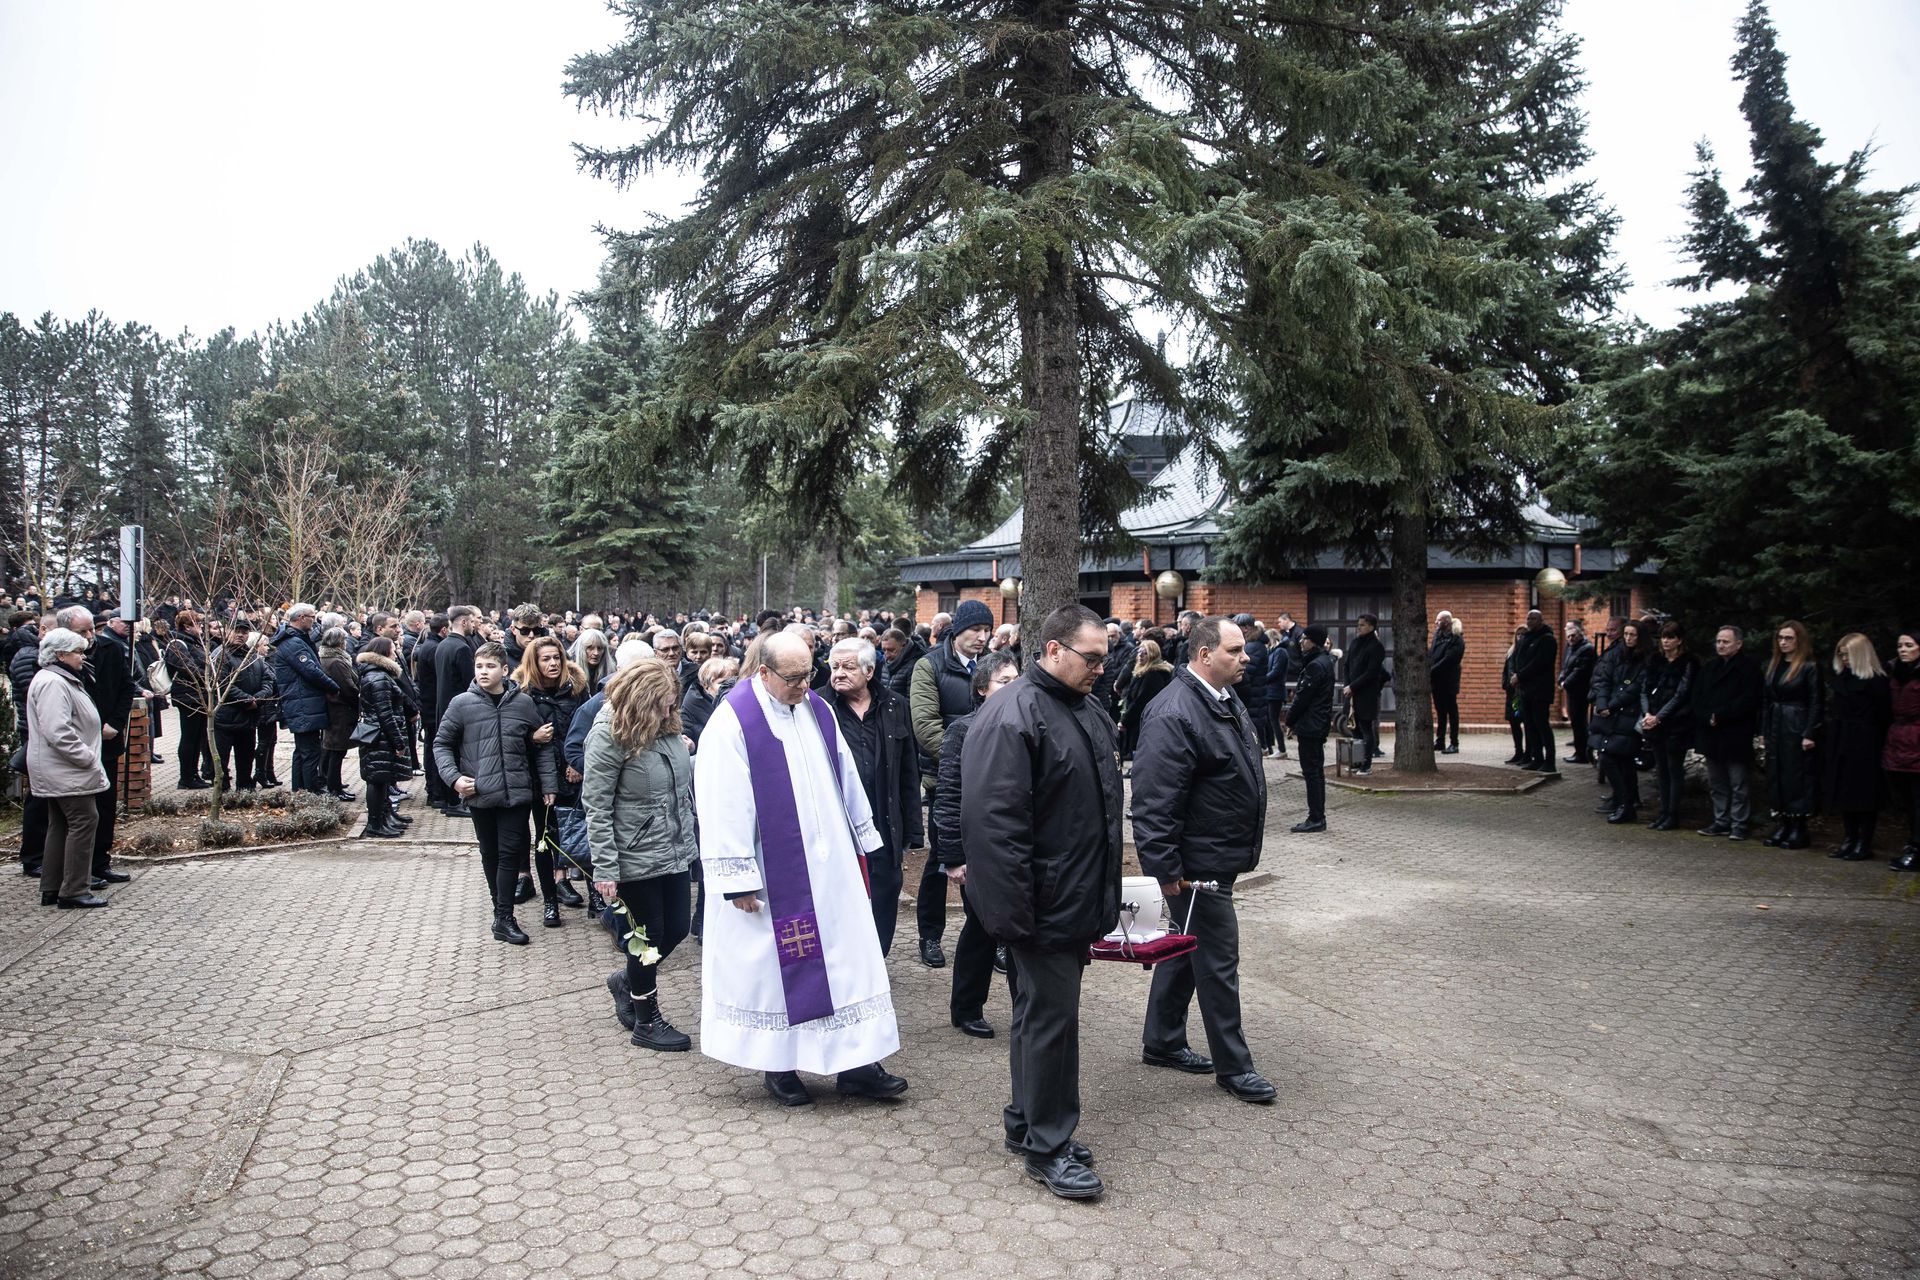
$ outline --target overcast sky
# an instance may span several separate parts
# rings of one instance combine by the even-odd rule
[[[567,57],[617,40],[621,26],[594,0],[384,0],[295,5],[262,0],[104,3],[100,0],[0,0],[0,311],[78,317],[90,307],[170,333],[260,329],[322,300],[335,280],[409,237],[433,238],[454,252],[480,240],[534,288],[569,296],[592,283],[601,255],[594,225],[637,226],[649,209],[671,209],[688,191],[686,182],[659,181],[623,192],[574,172],[571,142],[631,138],[632,128],[577,113],[559,89]],[[1684,228],[1682,197],[1696,139],[1709,138],[1734,183],[1744,177],[1748,145],[1728,64],[1742,0],[1567,0],[1566,26],[1584,39],[1593,177],[1623,219],[1617,250],[1633,281],[1624,309],[1661,323],[1688,300],[1664,284],[1680,270],[1669,244]],[[1825,133],[1833,159],[1876,139],[1879,185],[1920,182],[1920,4],[1912,0],[1774,0],[1797,110]]]

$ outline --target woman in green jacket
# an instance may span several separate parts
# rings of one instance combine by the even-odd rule
[[[608,984],[620,1023],[631,1030],[633,1045],[661,1051],[686,1051],[692,1042],[659,1011],[656,969],[688,934],[691,910],[690,869],[698,857],[692,794],[692,766],[679,715],[680,686],[671,665],[653,658],[624,666],[605,686],[606,700],[585,740],[582,792],[596,887],[608,900],[617,896],[626,909],[629,928],[643,928],[645,943],[637,950],[629,944],[625,971],[609,975]]]

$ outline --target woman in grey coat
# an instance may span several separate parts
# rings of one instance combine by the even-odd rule
[[[631,1030],[633,1045],[660,1051],[687,1051],[692,1042],[661,1013],[657,994],[656,969],[689,933],[691,868],[698,857],[692,790],[692,766],[679,715],[680,688],[675,671],[664,661],[650,658],[624,666],[605,687],[606,700],[585,740],[582,792],[597,891],[605,898],[618,897],[627,910],[629,926],[644,929],[644,944],[637,955],[629,944],[625,971],[611,974],[607,981],[620,1023]]]
[[[535,703],[507,678],[508,660],[504,646],[489,642],[474,652],[474,683],[450,702],[434,737],[434,756],[441,778],[452,780],[453,790],[469,808],[494,904],[493,937],[518,946],[530,941],[513,916],[514,897],[519,877],[527,871],[531,846],[530,821],[533,802],[552,805],[559,784],[552,753],[540,748],[552,739],[553,730]]]
[[[40,871],[42,905],[64,909],[106,907],[108,902],[89,893],[93,850],[98,819],[95,796],[109,786],[102,764],[102,721],[80,678],[89,641],[83,636],[66,628],[52,628],[38,641],[37,672],[29,686],[25,702],[27,780],[33,796],[47,801],[48,825]]]

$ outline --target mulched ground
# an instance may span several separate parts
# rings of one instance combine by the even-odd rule
[[[1411,791],[1426,792],[1471,791],[1521,792],[1538,782],[1541,776],[1509,767],[1452,762],[1443,758],[1436,773],[1399,774],[1389,759],[1375,760],[1370,776],[1358,777],[1346,772],[1336,777],[1330,766],[1327,775],[1329,783],[1353,788],[1383,792]],[[1570,766],[1567,776],[1586,775],[1586,766]]]

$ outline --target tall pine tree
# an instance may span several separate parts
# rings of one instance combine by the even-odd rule
[[[1841,165],[1821,161],[1822,134],[1795,115],[1787,85],[1787,62],[1764,4],[1754,0],[1740,22],[1733,66],[1750,135],[1753,172],[1736,207],[1705,145],[1688,195],[1693,223],[1684,243],[1695,270],[1676,283],[1729,296],[1690,307],[1683,321],[1626,349],[1606,394],[1607,419],[1594,430],[1557,496],[1600,522],[1594,536],[1620,545],[1633,563],[1657,563],[1661,605],[1704,630],[1727,621],[1766,631],[1783,617],[1800,616],[1830,641],[1843,631],[1864,628],[1886,642],[1896,628],[1913,625],[1906,588],[1920,568],[1920,241],[1910,225],[1911,187],[1888,191],[1867,187],[1868,152],[1856,151]]]

